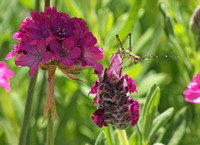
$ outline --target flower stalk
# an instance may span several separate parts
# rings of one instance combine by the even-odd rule
[[[56,66],[52,66],[48,71],[48,85],[47,96],[44,112],[44,120],[48,114],[48,118],[47,135],[47,145],[52,145],[54,144],[53,133],[53,124],[54,118],[56,114],[56,110],[54,94],[54,86],[55,74]]]
[[[129,145],[127,137],[125,130],[122,130],[118,129],[118,131],[117,129],[120,140],[120,144],[123,145]]]
[[[51,113],[49,110],[48,115],[48,119],[47,132],[47,145],[53,145],[54,143],[53,130],[53,120],[51,118]]]
[[[50,0],[45,0],[45,7],[50,6]]]
[[[44,120],[47,116],[49,111],[51,111],[51,118],[53,121],[56,114],[55,98],[54,95],[54,86],[55,74],[56,66],[54,66],[52,67],[48,70],[48,84],[47,97],[44,110]]]
[[[25,107],[23,121],[20,133],[18,145],[25,145],[26,137],[27,137],[27,133],[29,125],[31,111],[32,103],[35,87],[36,82],[37,78],[37,74],[38,72],[37,70],[33,78],[30,78],[29,83],[29,85],[27,94]]]
[[[103,126],[106,137],[106,140],[108,145],[112,145],[112,142],[110,134],[109,127],[104,127]]]

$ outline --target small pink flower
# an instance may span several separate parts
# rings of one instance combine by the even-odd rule
[[[136,88],[135,81],[134,81],[126,75],[124,76],[122,73],[122,62],[121,58],[119,54],[114,54],[111,58],[110,65],[108,69],[107,70],[106,68],[104,73],[99,75],[99,81],[100,82],[96,81],[92,88],[90,92],[92,94],[96,93],[97,95],[94,100],[93,104],[97,104],[98,105],[98,109],[93,113],[93,120],[99,127],[106,126],[109,124],[113,125],[120,129],[123,129],[129,126],[129,125],[133,126],[138,123],[139,113],[139,105],[137,101],[131,98],[130,93],[135,92],[137,92]]]
[[[44,14],[48,19],[49,17],[49,19],[52,25],[56,19],[59,18],[63,19],[64,21],[64,23],[70,18],[68,14],[60,12],[57,12],[57,8],[56,7],[52,7],[52,8],[48,6],[46,8],[45,6]]]
[[[89,93],[89,94],[93,94],[97,93],[97,90],[99,82],[97,79],[96,81],[93,85],[90,92]]]
[[[104,109],[100,109],[96,110],[93,114],[95,116],[92,116],[92,120],[96,123],[99,128],[100,126],[100,128],[104,126],[108,126],[109,125],[105,122],[105,118],[106,119],[104,115],[105,111]]]
[[[132,121],[131,126],[132,126],[136,125],[139,119],[139,103],[135,100],[131,98],[128,100],[129,105],[130,104],[129,108],[129,112],[131,112],[131,119]]]
[[[30,66],[30,70],[29,72],[31,77],[33,77],[40,63],[44,63],[50,60],[53,56],[52,52],[46,50],[46,46],[44,40],[40,40],[42,41],[37,41],[39,42],[35,45],[29,45],[25,48],[26,52],[26,53],[19,55],[15,60],[16,65],[19,66]]]
[[[69,21],[65,22],[65,20],[62,20],[64,19],[57,17],[59,18],[55,19],[56,20],[52,23],[53,35],[55,35],[57,39],[62,40],[66,38],[68,38],[72,36],[73,36],[73,24],[70,22]]]
[[[62,44],[60,45],[57,40],[55,40],[51,41],[49,45],[53,52],[56,59],[60,61],[62,63],[66,65],[70,66],[74,64],[74,59],[78,58],[80,56],[81,52],[80,48],[76,47],[75,48],[75,43],[73,39],[71,38],[66,38],[63,42],[62,40]]]
[[[83,49],[83,55],[86,65],[92,66],[95,70],[96,74],[101,74],[103,69],[103,67],[100,63],[96,62],[100,60],[103,59],[103,55],[105,55],[101,52],[103,52],[103,49],[99,47],[95,46],[97,42],[96,38],[92,35],[92,33],[88,32],[90,33],[87,33],[83,39],[81,39],[80,43],[79,41],[79,45],[81,45]]]
[[[4,87],[4,88],[8,93],[10,90],[9,78],[13,77],[14,76],[14,72],[12,70],[8,69],[8,68],[5,62],[0,62],[0,86]]]
[[[127,87],[129,88],[129,93],[134,92],[138,93],[138,91],[136,89],[136,85],[132,83],[136,83],[136,81],[132,80],[131,76],[130,79],[127,74],[125,74],[125,78],[127,83]]]
[[[185,96],[185,101],[191,102],[194,103],[200,103],[200,73],[198,73],[194,78],[193,76],[193,80],[187,85],[188,89],[186,89],[183,93]]]

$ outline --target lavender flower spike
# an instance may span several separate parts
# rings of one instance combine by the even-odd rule
[[[92,117],[93,121],[97,124],[98,127],[106,126],[109,124],[113,125],[120,129],[123,129],[129,126],[129,125],[133,126],[138,123],[139,113],[139,105],[137,101],[131,98],[131,97],[130,93],[135,92],[137,92],[136,88],[135,81],[128,77],[128,75],[123,76],[122,71],[122,62],[121,58],[119,54],[115,53],[111,58],[109,68],[105,69],[105,70],[104,74],[101,74],[99,78],[99,82],[97,81],[95,82],[90,93],[92,94],[96,93],[97,95],[95,98],[95,103],[93,103],[98,105],[98,109],[93,113],[94,116]]]

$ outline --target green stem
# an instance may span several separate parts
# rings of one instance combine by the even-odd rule
[[[43,70],[42,82],[40,88],[39,95],[38,93],[38,98],[37,102],[42,102],[43,97],[46,86],[46,79],[47,81],[46,76],[46,70]],[[36,109],[35,120],[37,121],[40,115],[41,103],[38,103]]]
[[[142,135],[141,128],[139,122],[136,124],[137,133],[139,137],[139,145],[142,145]]]
[[[50,0],[45,0],[44,8],[48,6],[50,6]]]
[[[27,137],[27,133],[29,125],[31,111],[32,103],[35,87],[36,82],[37,78],[38,71],[37,70],[33,78],[30,78],[29,82],[28,93],[27,91],[26,101],[24,113],[23,121],[20,133],[18,145],[25,145],[26,137]]]
[[[120,144],[123,145],[129,145],[127,137],[125,130],[119,130],[118,128],[118,133],[120,140]]]
[[[112,145],[112,143],[110,133],[108,125],[107,127],[103,127],[104,129],[104,130],[106,137],[107,143],[108,145]]]
[[[48,114],[48,119],[47,132],[47,145],[53,145],[54,144],[53,131],[53,122],[51,118],[51,111],[49,111]]]
[[[35,9],[38,13],[40,10],[40,0],[35,0]]]

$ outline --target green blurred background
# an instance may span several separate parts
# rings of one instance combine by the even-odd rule
[[[132,48],[134,53],[142,57],[151,55],[166,56],[180,56],[180,58],[170,58],[150,59],[124,69],[123,73],[133,77],[136,81],[139,94],[134,94],[133,98],[139,101],[141,108],[145,100],[145,96],[149,88],[155,83],[159,85],[161,89],[161,98],[158,110],[158,114],[170,107],[174,107],[175,111],[173,116],[164,127],[161,128],[155,137],[154,141],[172,145],[178,144],[183,145],[200,145],[200,105],[185,102],[183,92],[187,88],[187,84],[191,81],[193,76],[200,71],[200,51],[195,48],[194,37],[189,26],[189,22],[194,10],[199,3],[197,0],[186,1],[174,0],[164,0],[162,1],[154,0],[65,0],[56,0],[51,2],[51,6],[56,6],[59,11],[66,12],[72,17],[79,17],[86,20],[90,31],[95,35],[98,40],[98,45],[104,49],[104,59],[100,61],[104,67],[108,67],[111,54],[117,51],[116,34],[123,40],[130,31],[132,34]],[[97,137],[101,130],[92,120],[91,117],[96,108],[92,103],[95,96],[88,96],[91,87],[97,78],[93,73],[93,68],[81,72],[78,77],[85,82],[78,82],[68,78],[57,68],[55,79],[55,93],[57,112],[58,114],[55,120],[55,145],[77,145],[94,144]],[[14,58],[6,62],[10,69],[14,70],[15,76],[11,80],[11,92],[7,93],[3,88],[0,88],[0,145],[17,145],[20,128],[23,116],[25,101],[28,86],[29,76],[29,67],[24,67],[20,68],[15,66]],[[20,25],[25,17],[30,17],[30,12],[34,10],[35,4],[35,0],[0,0],[0,61],[4,61],[6,54],[12,50],[17,41],[11,37],[19,29]],[[28,137],[26,145],[44,145],[46,140],[46,120],[43,124],[43,112],[46,98],[47,84],[47,75],[43,70],[39,70],[35,94],[34,97],[32,114]],[[165,6],[168,17],[164,18],[159,8],[160,1]],[[127,129],[128,136],[135,128],[131,127]],[[167,22],[165,18],[170,18],[172,29]],[[40,10],[43,11],[43,0],[41,0]],[[125,60],[125,65],[130,63]],[[128,43],[124,45],[128,47]],[[41,98],[39,94],[43,94]]]

